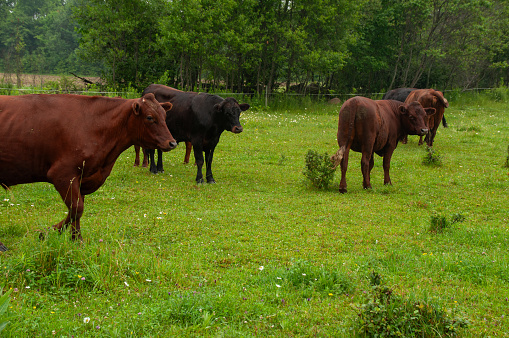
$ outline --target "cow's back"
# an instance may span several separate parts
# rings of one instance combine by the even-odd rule
[[[406,99],[411,92],[417,90],[417,88],[397,88],[387,92],[383,97],[382,100],[394,100],[398,101],[405,102]]]

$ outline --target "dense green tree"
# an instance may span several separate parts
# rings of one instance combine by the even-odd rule
[[[159,82],[189,90],[219,89],[238,92],[271,93],[276,90],[320,93],[354,91],[367,93],[407,86],[434,87],[442,89],[492,86],[509,81],[509,37],[506,33],[509,27],[509,4],[506,0],[300,0],[132,0],[0,0],[0,70],[16,74],[30,73],[101,72],[105,81],[116,87],[134,86],[140,89],[152,82]]]

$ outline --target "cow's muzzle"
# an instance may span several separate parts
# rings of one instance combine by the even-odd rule
[[[242,132],[243,131],[243,127],[241,126],[233,126],[231,132],[237,134]]]
[[[169,151],[175,149],[177,146],[178,145],[177,142],[173,141],[169,141],[164,145],[168,145],[163,148],[164,147],[159,148],[163,151]]]
[[[420,132],[419,136],[423,136],[427,134],[428,133],[428,129],[421,129],[421,134]]]

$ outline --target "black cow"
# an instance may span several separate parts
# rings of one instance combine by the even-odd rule
[[[145,89],[143,94],[152,93],[159,102],[171,102],[173,106],[171,114],[167,114],[166,123],[174,138],[179,142],[191,142],[194,152],[195,161],[197,168],[196,183],[203,183],[202,166],[206,162],[206,179],[208,183],[215,183],[211,170],[214,150],[219,141],[222,132],[226,130],[236,134],[240,133],[244,130],[239,121],[240,113],[250,108],[248,104],[240,104],[232,97],[224,99],[216,95],[193,92],[186,92],[158,84],[152,84]],[[162,152],[158,149],[158,161],[156,166],[154,151],[147,150],[150,156],[150,171],[154,173],[163,172],[162,157]],[[205,162],[203,156],[205,152]]]
[[[417,90],[417,88],[396,88],[385,93],[382,99],[385,100],[395,100],[399,101],[404,102],[408,96],[412,91]],[[445,129],[446,128],[448,127],[446,120],[444,115],[442,118],[442,123]]]

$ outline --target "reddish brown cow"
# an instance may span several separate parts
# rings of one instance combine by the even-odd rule
[[[436,113],[434,108],[423,109],[418,102],[407,103],[391,100],[382,100],[376,101],[363,97],[356,96],[346,101],[340,109],[337,138],[339,149],[331,158],[335,166],[341,165],[341,180],[339,190],[342,194],[347,192],[346,173],[348,162],[348,157],[350,149],[358,152],[362,152],[361,169],[363,176],[363,186],[366,190],[371,188],[370,179],[370,173],[374,164],[374,152],[383,158],[384,184],[391,184],[389,173],[391,157],[401,137],[408,134],[417,135],[422,135],[428,132],[424,121],[425,117]]]
[[[171,103],[160,104],[151,93],[139,99],[128,99],[71,95],[42,95],[0,96],[0,133],[2,141],[0,145],[0,184],[6,189],[13,185],[36,182],[48,182],[54,185],[68,208],[68,216],[53,227],[61,232],[70,224],[72,239],[81,239],[80,222],[84,205],[84,196],[92,193],[102,186],[112,169],[119,155],[130,146],[135,145],[150,148],[158,148],[167,151],[177,147],[176,142],[165,124],[166,111],[171,109]],[[3,245],[0,250],[7,250]]]
[[[444,111],[449,105],[448,101],[444,97],[442,92],[432,89],[419,89],[411,92],[405,101],[407,103],[414,101],[418,101],[422,106],[426,108],[431,107],[436,109],[436,113],[428,118],[426,122],[429,130],[425,137],[425,141],[429,147],[432,147],[437,130],[444,116]],[[421,138],[418,144],[422,144],[422,136]]]

